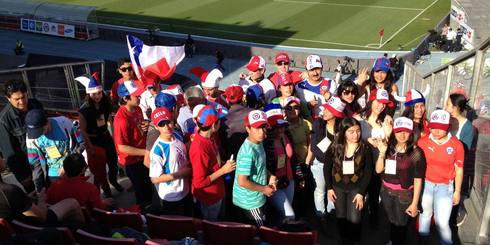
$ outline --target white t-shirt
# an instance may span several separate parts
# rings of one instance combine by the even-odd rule
[[[158,137],[150,152],[150,162],[149,177],[158,177],[164,174],[168,174],[176,172],[185,167],[190,166],[187,157],[186,146],[180,141],[174,138],[170,143],[159,138]],[[188,178],[181,178],[170,182],[158,183],[158,196],[163,200],[173,202],[183,199],[189,192],[190,186]]]
[[[272,99],[274,99],[277,95],[275,85],[269,79],[265,78],[258,83],[262,88],[264,93],[265,102],[267,103],[271,103]],[[251,80],[250,76],[248,76],[244,79],[239,80],[239,86],[241,86],[245,94],[248,88],[248,87],[257,84],[257,83]]]
[[[147,114],[146,113],[146,112],[150,107],[152,112],[154,111],[156,107],[155,104],[155,96],[156,98],[157,94],[152,94],[149,90],[145,90],[140,96],[140,103],[139,105],[142,110],[144,119],[146,120],[150,120]]]

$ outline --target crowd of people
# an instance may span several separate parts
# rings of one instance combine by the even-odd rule
[[[103,92],[98,73],[75,79],[86,87],[86,100],[79,110],[79,119],[74,121],[64,116],[47,117],[42,105],[34,98],[28,98],[25,83],[13,80],[5,82],[5,92],[8,102],[0,114],[0,149],[6,164],[23,188],[1,182],[0,217],[10,219],[35,219],[38,224],[51,225],[71,220],[84,222],[80,207],[115,210],[110,185],[119,192],[126,191],[117,181],[121,169],[130,180],[139,212],[146,213],[196,216],[212,221],[227,220],[244,222],[260,226],[277,226],[285,222],[305,218],[305,190],[312,190],[315,215],[319,221],[336,218],[343,245],[361,241],[361,213],[366,208],[371,226],[378,226],[380,210],[382,206],[391,225],[391,244],[405,244],[410,220],[417,219],[420,241],[427,240],[433,217],[443,244],[452,244],[450,221],[453,206],[458,205],[468,194],[463,185],[465,154],[473,149],[474,129],[465,116],[469,101],[462,94],[450,94],[445,109],[437,109],[427,116],[425,104],[429,91],[409,90],[405,96],[399,95],[388,58],[383,57],[376,59],[372,68],[362,68],[355,81],[334,80],[323,77],[323,62],[317,54],[306,57],[304,71],[289,70],[290,59],[287,53],[279,53],[274,60],[277,70],[266,77],[266,66],[264,57],[253,56],[236,82],[220,91],[224,70],[216,68],[209,71],[195,66],[190,72],[200,79],[200,84],[183,89],[177,84],[165,85],[158,81],[146,85],[137,79],[130,59],[121,59],[117,66],[121,78],[113,84],[110,93]],[[398,104],[404,102],[404,111],[394,118]],[[86,181],[89,172],[94,176],[93,184]]]

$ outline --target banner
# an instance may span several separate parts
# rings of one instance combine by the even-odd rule
[[[70,25],[52,22],[42,21],[30,19],[21,18],[21,30],[24,31],[44,34],[49,35],[60,36],[64,37],[75,38],[75,25]]]
[[[450,17],[456,21],[460,24],[462,23],[466,23],[466,21],[465,12],[462,10],[453,5],[452,7],[451,5]]]
[[[471,44],[473,44],[474,30],[466,24],[464,23],[460,23],[460,27],[462,32],[463,32],[463,36],[462,39]]]

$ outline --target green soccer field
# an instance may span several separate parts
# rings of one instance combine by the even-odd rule
[[[185,0],[48,0],[52,2],[96,6],[98,22],[103,23],[145,28],[160,28],[160,30],[269,44],[319,48],[375,50],[398,50],[401,45],[405,51],[417,45],[429,29],[433,28],[450,10],[450,0],[380,0],[376,1],[362,0]],[[382,42],[378,33],[383,28],[384,36]]]

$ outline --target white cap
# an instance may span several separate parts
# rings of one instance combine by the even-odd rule
[[[306,59],[305,65],[307,70],[311,70],[315,68],[323,68],[322,62],[320,57],[317,55],[309,55]]]
[[[413,130],[413,121],[410,119],[406,117],[399,117],[394,120],[394,123],[393,130],[396,134],[398,132],[405,131],[412,132]]]

